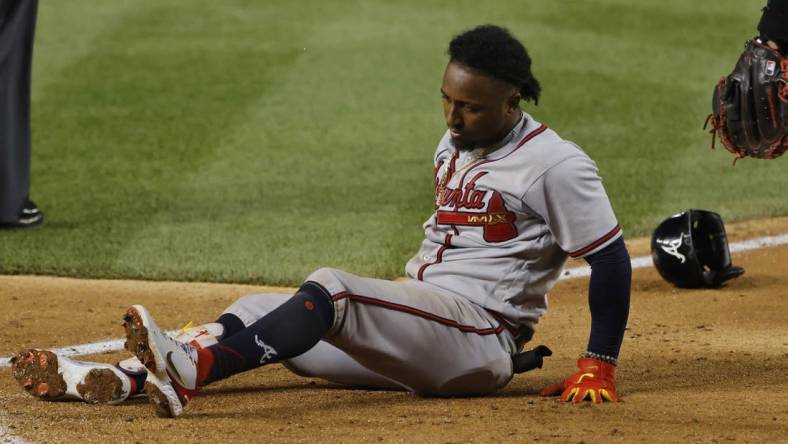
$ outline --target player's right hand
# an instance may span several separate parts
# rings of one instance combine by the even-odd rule
[[[562,382],[548,386],[540,392],[540,396],[555,396],[560,395],[562,401],[567,402],[581,403],[587,398],[596,404],[605,401],[616,402],[621,401],[615,392],[615,366],[604,361],[586,357],[581,357],[577,363],[579,371]]]

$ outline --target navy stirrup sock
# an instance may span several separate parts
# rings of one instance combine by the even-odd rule
[[[308,281],[302,285],[293,297],[245,329],[223,338],[218,344],[199,350],[198,369],[198,384],[204,385],[265,364],[289,359],[304,353],[313,347],[333,325],[334,317],[334,308],[330,293],[317,282]]]

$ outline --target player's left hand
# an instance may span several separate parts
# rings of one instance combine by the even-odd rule
[[[540,392],[540,396],[555,396],[560,395],[562,401],[580,403],[588,398],[595,403],[600,403],[604,400],[612,402],[621,401],[615,392],[615,366],[604,361],[586,357],[580,357],[577,364],[579,371],[562,382],[548,386]]]

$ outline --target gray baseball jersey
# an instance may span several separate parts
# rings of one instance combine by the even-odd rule
[[[440,142],[435,157],[435,212],[424,225],[425,239],[417,255],[405,266],[410,279],[396,282],[361,277],[330,268],[319,269],[306,279],[321,284],[334,300],[335,320],[331,330],[315,348],[285,364],[297,373],[343,383],[404,388],[421,394],[446,395],[489,393],[506,384],[513,375],[511,355],[517,352],[533,331],[533,325],[546,308],[546,293],[557,279],[568,255],[579,257],[596,252],[622,235],[594,164],[584,152],[525,114],[502,144],[482,157],[482,152],[457,152],[447,135]],[[240,300],[227,310],[250,324],[284,300],[281,296],[259,295]]]
[[[460,152],[452,145],[448,131],[439,144],[435,156],[436,211],[424,224],[425,238],[418,253],[407,263],[406,272],[409,277],[434,285],[500,314],[516,325],[532,325],[547,309],[546,293],[557,280],[568,256],[581,257],[598,251],[622,235],[595,164],[577,145],[562,138],[524,112],[522,119],[498,148],[481,159],[478,152]]]

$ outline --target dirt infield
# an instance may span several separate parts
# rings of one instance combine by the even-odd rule
[[[11,439],[8,434],[32,442],[163,442],[251,442],[281,441],[370,442],[788,442],[788,274],[788,245],[734,254],[733,263],[745,267],[747,274],[720,290],[677,290],[666,284],[651,267],[634,271],[631,313],[617,376],[621,404],[573,406],[534,395],[539,389],[572,373],[576,356],[586,344],[589,321],[586,298],[587,279],[561,281],[550,294],[550,313],[540,324],[533,344],[548,344],[555,352],[543,369],[517,376],[497,395],[467,399],[422,399],[406,393],[353,389],[297,377],[278,364],[240,375],[207,388],[180,419],[170,420],[156,418],[146,400],[135,400],[120,406],[94,406],[71,402],[49,403],[27,396],[10,376],[9,368],[0,368],[0,443]],[[287,290],[235,285],[76,280],[46,277],[0,276],[0,356],[7,356],[24,347],[59,347],[121,337],[120,317],[128,304],[144,303],[164,328],[175,328],[187,320],[208,321],[242,294]],[[761,236],[788,233],[788,217],[727,227],[732,241]],[[647,254],[647,240],[638,239],[628,243],[633,257]],[[103,362],[114,362],[127,355],[120,352],[88,357]]]

